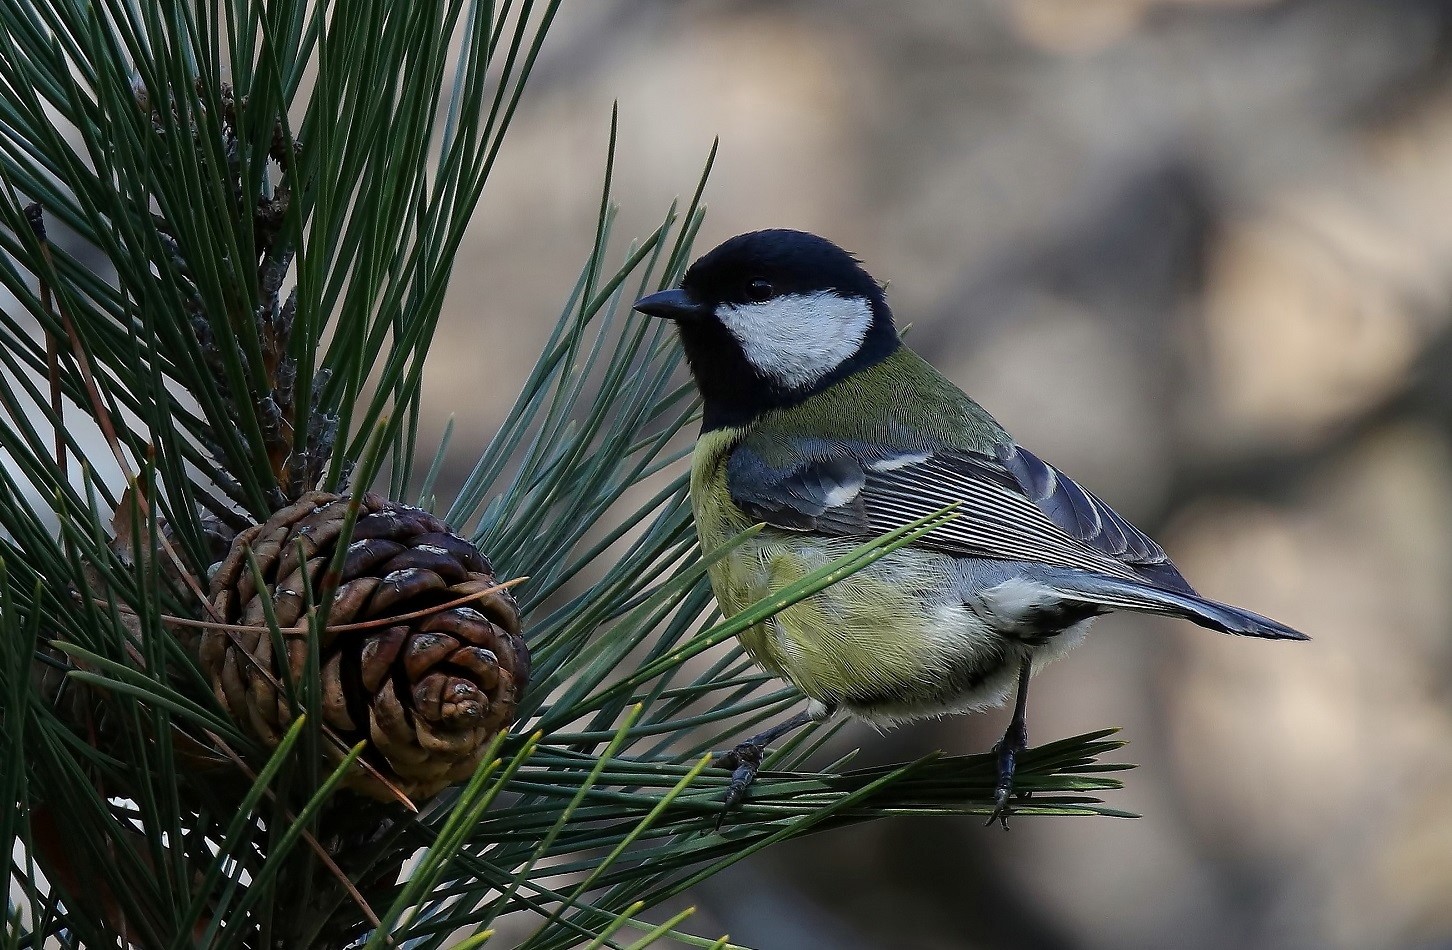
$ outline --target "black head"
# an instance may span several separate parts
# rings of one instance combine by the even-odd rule
[[[686,273],[680,289],[653,294],[636,302],[635,310],[676,321],[686,355],[705,404],[705,429],[741,424],[769,410],[795,404],[845,376],[881,361],[895,350],[899,343],[882,290],[850,254],[826,239],[798,230],[762,230],[733,237],[696,261]]]

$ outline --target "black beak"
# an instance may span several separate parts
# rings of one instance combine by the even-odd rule
[[[633,306],[635,310],[654,317],[678,321],[688,320],[702,316],[705,312],[704,308],[685,291],[680,289],[672,289],[651,294],[636,301]]]

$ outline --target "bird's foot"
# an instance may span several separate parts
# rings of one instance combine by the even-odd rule
[[[732,769],[732,775],[725,794],[720,817],[718,819],[718,829],[725,815],[743,799],[747,790],[755,778],[764,760],[766,748],[764,744],[753,740],[747,740],[737,745],[730,751],[716,758],[712,763],[713,767]]]
[[[754,740],[743,741],[730,751],[719,756],[711,763],[713,767],[731,769],[732,773],[716,823],[716,829],[719,830],[727,814],[741,802],[763,763],[766,751],[765,744]]]
[[[732,769],[732,776],[727,788],[722,810],[717,822],[718,831],[727,813],[742,800],[748,788],[754,780],[764,760],[767,746],[779,738],[809,723],[823,720],[831,715],[834,707],[815,701],[810,704],[808,709],[755,735],[739,744],[729,752],[717,757],[713,762],[713,767]]]
[[[1028,744],[1027,729],[1022,721],[1012,722],[1003,737],[993,748],[997,758],[998,779],[994,792],[995,807],[986,824],[990,827],[996,820],[1007,831],[1009,817],[1012,812],[1010,801],[1014,796],[1014,780],[1017,764],[1018,755],[1026,749]],[[1029,797],[1025,791],[1018,795],[1023,798]]]

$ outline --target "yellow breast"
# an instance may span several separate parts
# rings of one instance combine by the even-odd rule
[[[943,556],[919,549],[903,549],[740,634],[743,646],[765,669],[792,682],[811,698],[834,703],[851,697],[916,691],[943,663],[944,633],[961,640],[961,632],[943,631],[943,616],[936,609],[948,584]],[[729,616],[786,587],[852,549],[859,541],[768,529],[738,545],[709,568],[710,581],[723,612]],[[692,503],[703,554],[710,556],[756,522],[731,503],[724,465],[739,433],[720,430],[702,435],[694,452],[691,489]]]

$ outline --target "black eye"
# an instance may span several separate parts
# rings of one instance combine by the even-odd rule
[[[747,293],[750,299],[757,302],[763,302],[769,300],[773,295],[773,289],[771,283],[764,279],[758,278],[751,281],[747,288]]]

